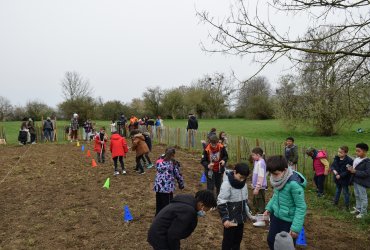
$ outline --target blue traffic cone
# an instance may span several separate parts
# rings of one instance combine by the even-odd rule
[[[124,208],[124,214],[123,218],[124,222],[128,222],[133,220],[133,218],[129,209],[127,205],[125,205]]]
[[[296,245],[301,246],[307,246],[305,235],[305,232],[303,227],[300,233],[296,242]]]
[[[202,174],[200,182],[202,183],[206,183],[207,182],[206,177],[204,171],[203,174]]]
[[[84,145],[82,145],[81,147],[82,153],[84,150]]]

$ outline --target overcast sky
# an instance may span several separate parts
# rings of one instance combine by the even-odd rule
[[[113,0],[106,1],[100,0],[43,0],[0,0],[0,96],[5,96],[15,105],[23,105],[30,100],[40,100],[54,107],[63,100],[61,93],[60,83],[66,71],[76,71],[88,79],[94,90],[94,97],[100,96],[105,100],[120,100],[127,103],[136,97],[140,97],[147,87],[156,86],[167,88],[190,84],[194,80],[208,73],[221,72],[228,74],[234,70],[239,79],[245,79],[255,72],[258,65],[251,63],[251,58],[206,53],[200,49],[200,41],[211,43],[207,37],[209,27],[201,24],[196,16],[196,10],[208,10],[213,14],[222,18],[227,14],[230,2],[226,0],[151,0],[135,1]],[[282,70],[288,68],[283,62],[270,66],[264,73],[273,84]]]

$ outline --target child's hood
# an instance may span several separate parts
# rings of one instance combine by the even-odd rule
[[[111,139],[112,140],[120,140],[123,138],[118,134],[112,134]]]
[[[293,174],[289,177],[288,182],[294,181],[298,183],[298,184],[304,188],[306,188],[307,184],[307,180],[305,178],[301,173],[294,171],[293,170]]]
[[[187,194],[182,194],[175,196],[171,202],[172,203],[184,203],[191,206],[195,209],[196,207],[196,198],[195,200],[194,196]]]
[[[134,139],[139,139],[145,141],[145,138],[143,134],[139,133],[139,134],[134,135]]]
[[[319,159],[323,158],[327,158],[327,154],[326,151],[323,150],[319,150],[317,153],[317,154],[316,158],[320,158]]]

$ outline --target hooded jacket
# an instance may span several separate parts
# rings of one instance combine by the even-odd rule
[[[197,130],[198,128],[198,122],[195,116],[190,116],[190,118],[188,120],[187,130],[192,129]]]
[[[136,151],[136,157],[143,155],[149,152],[149,149],[145,141],[145,138],[143,134],[139,133],[139,134],[134,135],[132,142],[132,150],[135,151]]]
[[[170,160],[171,161],[165,161],[165,160],[161,158],[157,160],[156,165],[157,173],[155,179],[154,188],[152,189],[156,192],[163,193],[173,193],[175,190],[175,178],[177,181],[180,189],[184,189],[184,180],[182,175],[180,171],[180,167],[179,162]]]
[[[369,188],[370,188],[370,159],[368,158],[367,158],[363,160],[356,166],[355,170],[357,171],[353,174],[352,175],[352,181],[364,187]]]
[[[198,223],[196,205],[197,204],[196,199],[191,195],[183,194],[185,195],[178,195],[172,200],[170,204],[163,208],[156,216],[148,232],[148,238],[147,240],[154,249],[167,249],[176,250],[180,249],[180,240],[189,237],[195,229]]]
[[[221,187],[220,192],[218,196],[217,203],[222,222],[229,220],[234,222],[238,224],[242,224],[246,221],[247,217],[246,204],[247,206],[248,192],[247,186],[245,182],[241,182],[235,179],[233,171],[229,171],[225,173]]]
[[[327,154],[325,151],[321,150],[317,151],[316,150],[313,156],[312,155],[313,163],[313,168],[315,172],[316,176],[325,175],[327,175],[327,172],[329,167],[329,163],[327,160]]]
[[[331,170],[333,171],[333,170],[337,171],[340,176],[339,180],[338,178],[337,180],[335,175],[333,175],[334,180],[336,184],[347,185],[349,185],[350,177],[350,172],[348,172],[346,165],[348,164],[352,166],[353,165],[353,161],[349,156],[345,156],[345,157],[342,161],[337,155],[336,157],[335,155],[334,160],[331,166]]]
[[[288,162],[292,162],[293,164],[297,164],[298,162],[298,147],[294,144],[290,147],[285,147],[285,158]]]
[[[112,158],[114,158],[118,156],[122,156],[124,157],[128,151],[127,143],[124,137],[123,137],[118,134],[112,134],[111,138],[110,139],[110,150],[112,154]]]
[[[289,177],[288,181],[283,188],[279,190],[275,189],[274,190],[273,196],[267,204],[266,209],[276,217],[280,219],[288,222],[292,222],[291,231],[298,233],[300,232],[303,226],[304,220],[306,214],[307,206],[305,202],[304,194],[304,190],[307,184],[307,182],[303,175],[298,172],[293,171],[293,175]]]

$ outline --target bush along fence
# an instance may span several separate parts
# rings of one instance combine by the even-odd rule
[[[278,142],[256,139],[251,139],[240,136],[227,135],[228,140],[227,149],[229,156],[229,162],[232,164],[238,162],[246,162],[251,163],[251,152],[254,147],[261,147],[264,151],[266,157],[273,155],[284,154],[284,147],[283,142]],[[189,132],[182,128],[174,128],[164,127],[151,130],[149,130],[155,143],[176,146],[180,148],[201,154],[203,149],[201,142],[201,140],[206,140],[207,136],[207,132],[192,132],[194,131]],[[309,183],[313,183],[313,178],[314,176],[312,159],[306,155],[307,146],[301,146],[298,144],[299,157],[297,170],[304,175]],[[329,174],[325,181],[325,188],[328,192],[333,193],[335,192],[335,185],[332,174]],[[322,149],[328,152],[328,162],[331,164],[337,152],[329,152],[325,149]],[[194,136],[194,144],[192,139]]]

